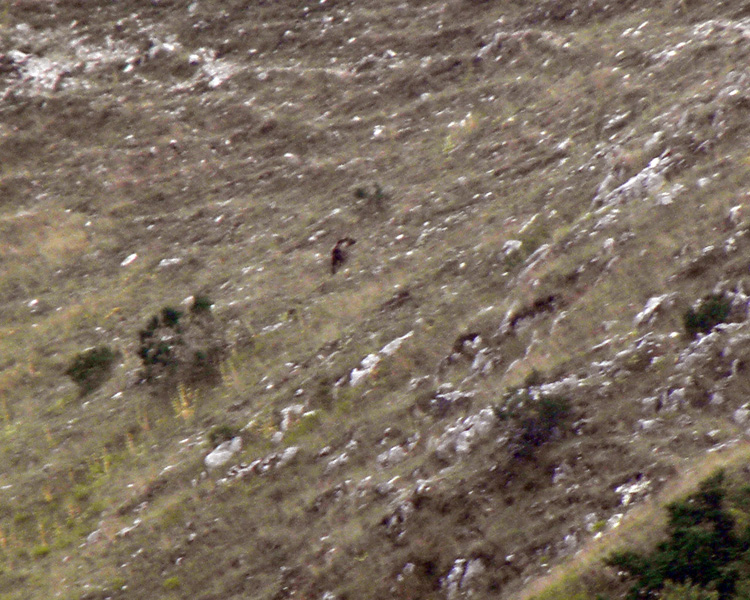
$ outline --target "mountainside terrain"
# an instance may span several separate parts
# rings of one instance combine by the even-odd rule
[[[628,515],[692,476],[709,457],[727,454],[743,459],[750,418],[750,214],[750,3],[742,1],[468,0],[318,0],[8,0],[0,6],[0,586],[0,599],[191,598],[195,600],[313,598],[318,600],[520,598],[536,593],[552,567],[577,561],[594,544],[630,526]],[[603,566],[577,598],[624,597],[630,586]]]

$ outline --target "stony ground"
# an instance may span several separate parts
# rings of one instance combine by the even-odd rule
[[[324,0],[319,2],[10,0],[0,7],[0,370],[0,594],[4,598],[319,598],[515,598],[548,571],[628,523],[627,515],[707,455],[743,446],[750,418],[746,364],[750,355],[748,193],[750,9],[743,1],[602,2],[597,0],[404,2]],[[112,368],[83,390],[65,375],[77,355],[102,345],[113,349]],[[722,323],[693,337],[684,316],[712,294],[723,303]],[[170,351],[176,369],[163,373],[143,368],[144,344]],[[344,237],[355,239],[337,273],[331,274],[331,249]],[[614,598],[624,590],[613,574],[604,573],[591,585]],[[171,329],[165,306],[191,315]],[[188,312],[198,298],[210,298],[210,313]]]

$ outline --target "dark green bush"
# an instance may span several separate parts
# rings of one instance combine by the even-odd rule
[[[71,378],[78,386],[82,394],[86,394],[100,386],[108,377],[118,354],[110,347],[105,345],[89,349],[76,355],[64,373]]]
[[[183,313],[179,310],[175,308],[167,306],[162,309],[161,315],[164,326],[173,328],[177,328],[180,319]]]
[[[707,333],[717,325],[726,321],[729,315],[731,308],[731,302],[722,294],[712,294],[704,299],[696,309],[691,308],[686,311],[683,317],[683,321],[686,332],[690,337],[694,337],[699,333]]]
[[[666,507],[669,513],[668,530],[669,538],[657,546],[656,550],[648,555],[627,551],[614,552],[606,560],[607,564],[619,568],[637,579],[630,592],[630,598],[634,599],[655,597],[668,582],[693,585],[717,594],[718,600],[728,600],[734,597],[737,581],[740,576],[740,560],[748,548],[748,536],[738,537],[734,532],[735,522],[733,517],[724,507],[724,472],[719,472],[701,484],[698,491],[683,501],[671,503]]]
[[[513,431],[510,445],[512,454],[516,458],[527,458],[533,455],[535,450],[550,440],[560,431],[560,427],[570,414],[570,404],[567,399],[559,396],[542,394],[536,397],[531,394],[528,389],[511,390],[507,393],[501,406],[495,406],[494,411],[499,420],[512,421]]]

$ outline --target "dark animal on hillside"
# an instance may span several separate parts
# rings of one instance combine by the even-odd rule
[[[331,253],[331,273],[335,275],[338,270],[345,262],[348,256],[347,248],[357,242],[354,238],[346,237],[338,240]]]

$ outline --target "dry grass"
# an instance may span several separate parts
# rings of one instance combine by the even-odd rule
[[[668,112],[688,112],[696,137],[713,135],[709,107],[694,105],[693,95],[711,93],[743,57],[699,56],[689,69],[650,67],[648,54],[663,49],[665,30],[678,41],[691,35],[684,2],[678,10],[638,2],[593,16],[578,2],[580,21],[552,21],[536,12],[541,3],[367,3],[311,7],[303,16],[294,5],[203,1],[190,12],[169,2],[139,7],[139,22],[118,2],[93,11],[83,3],[65,0],[55,3],[15,2],[0,8],[0,54],[14,47],[50,56],[72,44],[42,39],[34,32],[78,20],[72,34],[94,45],[107,36],[136,49],[176,31],[183,48],[140,62],[133,75],[122,70],[124,58],[70,78],[71,87],[0,101],[1,214],[0,453],[7,468],[0,476],[0,594],[9,598],[185,597],[271,597],[282,592],[320,598],[327,589],[349,597],[440,597],[439,582],[457,557],[483,556],[503,591],[538,573],[562,527],[542,520],[519,526],[535,501],[561,502],[549,485],[551,470],[580,453],[572,442],[528,465],[508,467],[513,476],[501,487],[489,465],[506,464],[502,451],[485,448],[452,472],[431,459],[427,443],[461,415],[419,416],[410,382],[420,377],[463,385],[470,360],[435,375],[459,335],[477,330],[490,345],[507,310],[547,294],[560,295],[560,306],[521,325],[515,337],[496,344],[497,368],[486,378],[464,384],[477,392],[474,409],[490,404],[534,370],[546,376],[586,369],[592,344],[620,335],[607,352],[617,352],[635,337],[631,320],[650,296],[670,291],[679,260],[721,239],[724,216],[747,183],[742,112],[725,105],[732,127],[704,156],[694,152],[691,139],[673,143],[687,165],[669,180],[687,186],[678,203],[664,208],[634,201],[612,227],[594,234],[590,200],[608,168],[624,181],[652,159],[642,148],[657,127],[675,129]],[[138,332],[153,313],[204,290],[216,303],[216,317],[253,336],[222,363],[217,385],[158,388],[139,384]],[[208,431],[219,424],[243,430],[243,462],[280,449],[270,442],[284,407],[298,401],[319,411],[292,427],[281,446],[300,444],[302,458],[287,471],[226,486],[200,476]],[[587,444],[633,451],[614,467],[618,477],[650,460],[652,440],[629,444],[625,427],[642,416],[634,406],[618,400],[657,384],[662,373],[655,367],[618,382],[617,399],[575,398],[576,407],[601,430]],[[380,482],[399,474],[405,490],[419,478],[435,478],[438,491],[399,543],[383,531],[392,498],[332,501],[339,485],[353,486],[371,473]],[[689,488],[676,486],[646,505],[549,581],[566,581],[568,598],[606,549],[637,539],[638,525],[655,516],[661,503]],[[82,398],[63,374],[73,355],[104,342],[122,351],[123,360],[103,387]],[[332,387],[365,357],[410,330],[415,335],[360,388]],[[220,49],[219,63],[237,68],[235,76],[214,88],[186,58],[200,47]],[[374,466],[378,453],[418,432],[424,437],[406,462],[389,470]],[[345,269],[331,278],[328,262],[332,244],[346,234],[358,238]],[[686,298],[699,297],[721,274],[709,271],[677,284]],[[388,191],[382,206],[359,206],[352,190],[378,184]],[[609,502],[605,483],[558,519],[575,523],[586,503]],[[395,592],[389,588],[406,563],[419,560],[420,575]],[[517,32],[480,63],[473,55],[498,32]],[[327,472],[326,463],[354,440],[359,444],[344,468]],[[503,562],[507,545],[518,545],[528,562],[513,573]],[[700,479],[713,457],[676,479],[684,487]],[[513,261],[500,255],[507,239],[521,239],[523,252]],[[692,445],[664,455],[663,463],[703,452]],[[532,269],[523,261],[545,243],[551,252]],[[607,130],[609,119],[631,109],[624,128]],[[611,265],[601,244],[610,236],[619,240]],[[106,542],[82,546],[88,534],[100,527]],[[144,521],[129,537],[115,535],[137,517]],[[658,325],[666,331],[680,325],[675,311]],[[409,291],[408,302],[388,307],[396,291]],[[14,28],[22,22],[35,28],[20,42]],[[699,427],[722,426],[721,416],[707,415]],[[718,172],[708,192],[695,183]],[[622,34],[648,21],[638,38]]]

